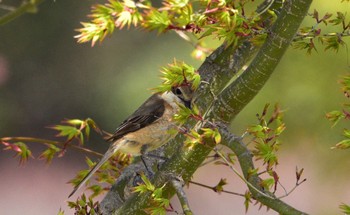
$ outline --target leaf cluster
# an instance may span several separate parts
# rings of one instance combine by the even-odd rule
[[[274,171],[274,167],[278,164],[278,159],[277,152],[281,144],[279,138],[279,137],[285,129],[285,125],[283,121],[283,112],[280,108],[278,104],[275,105],[273,110],[270,116],[268,116],[269,108],[270,104],[266,104],[261,114],[257,114],[258,123],[250,126],[247,129],[248,134],[253,137],[254,149],[251,151],[256,160],[262,160],[265,170],[269,177],[261,181],[260,184],[265,190],[269,190],[274,186],[274,193],[277,188],[277,184],[279,180],[278,174]],[[258,168],[250,170],[249,175],[254,175],[258,174]],[[246,201],[246,208],[249,203],[249,201]]]
[[[30,157],[33,158],[31,150],[28,148],[26,144],[22,142],[18,142],[12,143],[4,141],[0,141],[0,145],[1,143],[4,147],[4,150],[10,150],[15,152],[16,153],[15,156],[20,158],[19,159],[20,164],[24,164]]]
[[[162,84],[155,88],[154,90],[157,92],[161,92],[170,91],[172,87],[184,86],[191,86],[192,90],[195,91],[198,87],[200,83],[200,76],[197,71],[192,66],[180,61],[174,60],[173,63],[169,64],[161,69],[161,79],[163,80]]]
[[[263,160],[267,170],[271,170],[271,167],[278,164],[278,159],[276,153],[279,150],[280,142],[278,138],[285,129],[285,125],[283,122],[283,113],[280,108],[278,104],[276,104],[272,113],[270,117],[267,116],[268,109],[270,104],[266,104],[261,114],[257,114],[258,122],[257,124],[248,127],[247,131],[250,135],[254,137],[254,150],[252,151],[257,160]]]
[[[95,202],[91,197],[87,199],[85,195],[84,194],[74,202],[72,201],[68,201],[68,206],[75,209],[75,214],[80,215],[102,215],[102,213],[99,207],[99,202]],[[62,213],[64,212],[60,211],[61,214],[64,214]]]
[[[88,139],[90,135],[90,132],[91,128],[93,129],[100,134],[102,134],[102,132],[98,127],[96,123],[95,123],[92,119],[88,118],[84,120],[76,119],[71,119],[62,121],[63,124],[59,125],[50,126],[49,128],[50,128],[59,132],[56,136],[59,137],[66,137],[66,141],[70,143],[73,139],[78,140],[80,144],[84,144],[84,134],[87,139]]]
[[[342,105],[343,110],[335,110],[331,111],[326,114],[326,118],[332,123],[332,127],[333,127],[338,124],[341,120],[349,120],[350,118],[350,103],[346,103]],[[344,127],[343,131],[343,135],[345,138],[336,144],[332,149],[346,149],[350,148],[350,130]],[[342,90],[346,99],[350,99],[350,75],[345,75],[347,76],[342,77],[342,79],[340,82],[342,86]]]
[[[257,35],[266,34],[263,28],[263,24],[256,14],[248,16],[245,13],[245,6],[254,1],[230,0],[201,0],[197,1],[189,0],[163,0],[160,7],[153,6],[150,0],[137,1],[129,0],[110,0],[105,4],[100,4],[93,6],[89,18],[92,19],[88,22],[82,22],[83,27],[77,30],[80,34],[77,35],[78,42],[87,42],[91,41],[93,46],[98,41],[102,41],[107,35],[113,33],[115,28],[121,28],[133,26],[150,31],[156,31],[159,33],[164,33],[171,30],[179,31],[193,34],[200,39],[209,36],[224,40],[227,45],[237,44],[239,38]]]
[[[165,215],[167,210],[168,207],[169,209],[170,204],[170,200],[167,198],[163,197],[163,188],[166,186],[164,185],[158,188],[155,187],[144,174],[141,174],[141,178],[143,182],[143,184],[139,184],[138,186],[134,187],[134,192],[141,193],[151,192],[151,199],[149,207],[145,209],[145,212],[149,214],[160,215]]]
[[[89,183],[86,183],[87,187],[92,193],[90,197],[93,198],[101,194],[108,189],[98,185],[102,183],[106,183],[112,185],[115,181],[120,175],[124,168],[128,166],[132,161],[131,157],[121,153],[116,153],[98,169],[94,175],[97,182],[100,182],[97,184],[89,185]],[[96,164],[96,163],[87,157],[86,158],[86,162],[89,168],[79,171],[75,177],[69,181],[73,186],[77,186]]]
[[[102,134],[102,130],[99,129],[96,124],[92,119],[89,118],[84,120],[74,119],[68,120],[64,120],[62,124],[51,126],[48,128],[58,131],[57,137],[66,137],[65,141],[55,141],[42,139],[38,138],[24,137],[8,137],[0,138],[0,143],[4,146],[4,150],[10,150],[15,152],[16,156],[20,157],[20,164],[25,163],[30,157],[34,158],[31,151],[26,144],[30,142],[35,142],[40,143],[46,146],[46,149],[40,154],[38,158],[45,160],[49,164],[55,156],[59,157],[63,156],[68,146],[72,146],[77,149],[82,150],[86,152],[93,152],[87,149],[71,144],[75,139],[79,144],[79,145],[83,144],[85,138],[89,138],[91,128],[100,134]]]
[[[329,13],[325,13],[322,17],[319,13],[315,8],[312,14],[308,15],[314,20],[315,24],[310,27],[304,27],[300,28],[292,44],[294,48],[304,50],[306,50],[309,55],[313,51],[317,51],[315,43],[315,40],[318,39],[319,43],[324,46],[325,51],[329,50],[338,51],[341,46],[345,46],[344,37],[350,36],[350,22],[347,18],[347,13],[340,12],[336,12],[336,15]],[[322,25],[327,26],[329,23],[339,29],[335,32],[322,32],[325,30],[321,28]]]

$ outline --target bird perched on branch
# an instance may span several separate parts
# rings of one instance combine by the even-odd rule
[[[180,109],[180,104],[190,108],[192,99],[193,91],[190,85],[182,85],[184,86],[172,87],[171,91],[167,91],[162,93],[155,93],[148,99],[130,116],[118,127],[113,135],[106,140],[112,143],[109,148],[102,158],[90,171],[74,189],[69,196],[70,197],[88,181],[91,177],[112,155],[118,151],[135,156],[143,155],[148,152],[156,149],[163,145],[176,135],[176,132],[168,132],[177,128],[178,125],[174,121],[173,117]]]

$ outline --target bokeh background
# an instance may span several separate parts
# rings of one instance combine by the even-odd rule
[[[117,31],[102,43],[91,48],[89,44],[77,44],[73,36],[77,34],[73,29],[80,28],[80,21],[85,21],[91,5],[97,1],[78,1],[61,0],[43,2],[37,14],[27,14],[0,28],[0,136],[32,136],[52,139],[54,132],[46,128],[66,118],[93,118],[104,130],[111,131],[150,95],[149,89],[159,84],[159,68],[171,62],[175,58],[197,66],[201,63],[194,60],[189,55],[193,48],[173,33],[158,36],[154,33],[142,32],[134,29]],[[349,72],[349,54],[344,47],[338,53],[326,52],[319,45],[318,52],[309,57],[304,51],[289,49],[268,83],[261,92],[236,119],[232,124],[232,130],[237,134],[241,134],[248,125],[256,122],[255,114],[261,111],[265,103],[278,103],[286,110],[285,117],[287,129],[282,138],[283,144],[280,150],[280,164],[277,169],[283,184],[288,190],[295,185],[295,167],[304,168],[307,181],[284,200],[297,208],[313,214],[340,214],[338,207],[341,202],[350,203],[349,166],[349,152],[330,149],[341,137],[342,124],[332,129],[325,117],[326,112],[340,108],[344,98],[337,82],[341,76]],[[66,207],[67,196],[73,188],[66,182],[75,176],[76,172],[86,167],[84,160],[86,155],[70,149],[63,158],[55,159],[49,167],[42,161],[33,158],[23,166],[19,165],[12,152],[0,150],[0,202],[1,214],[21,214],[34,215],[57,214],[60,207],[68,214],[74,213]],[[193,185],[187,191],[191,207],[195,214],[208,215],[212,214],[233,215],[245,213],[242,197],[225,194],[218,194]],[[232,191],[244,192],[246,188],[227,167],[209,165],[198,170],[192,180],[214,186],[221,178],[227,178],[229,183],[225,188]],[[338,1],[318,0],[312,5],[310,11],[317,8],[322,15],[327,11],[334,14],[338,10],[345,12],[350,10],[349,4]],[[108,146],[99,138],[93,136],[87,147],[103,153]],[[264,208],[258,211],[258,206],[252,206],[247,214],[277,214]],[[35,143],[29,145],[37,157],[43,149],[43,146]],[[175,197],[173,201],[175,209],[182,211]],[[3,0],[0,4],[14,4],[11,0]]]

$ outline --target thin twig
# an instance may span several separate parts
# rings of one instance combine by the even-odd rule
[[[297,187],[306,181],[306,179],[305,179],[300,182],[295,184],[295,186],[288,192],[284,195],[279,197],[277,198],[280,199],[281,199],[286,197],[292,193]]]
[[[242,176],[231,164],[225,157],[222,153],[218,151],[217,148],[214,148],[214,150],[224,161],[237,176],[245,183],[251,188],[257,192],[261,195],[264,195],[262,196],[272,199],[276,199],[264,193],[259,190],[253,185]]]
[[[12,11],[16,10],[16,7],[5,5],[1,4],[0,7],[0,9],[7,10],[8,11]]]
[[[46,145],[51,144],[55,145],[59,145],[63,147],[66,143],[57,141],[43,139],[30,137],[2,137],[4,138],[0,138],[0,141],[5,141],[3,142],[9,141],[16,142],[14,141],[32,142],[41,143]],[[101,157],[104,155],[100,153],[94,151],[80,146],[74,145],[69,143],[68,146],[78,150],[84,152],[95,155]]]
[[[217,192],[213,187],[200,183],[192,181],[189,181],[189,183],[194,184],[198,186],[200,186],[206,188],[207,188],[214,191],[215,192]],[[223,192],[221,193],[225,193],[232,194],[238,196],[245,197],[245,195],[243,194],[230,191],[225,190],[221,190],[220,193]]]

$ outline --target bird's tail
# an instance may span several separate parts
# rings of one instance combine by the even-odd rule
[[[107,151],[102,158],[90,171],[82,180],[79,184],[75,186],[74,190],[72,191],[68,197],[68,198],[70,197],[86,183],[93,175],[108,159],[117,151],[119,147],[117,146],[120,144],[113,144]],[[116,147],[113,145],[117,145]]]

